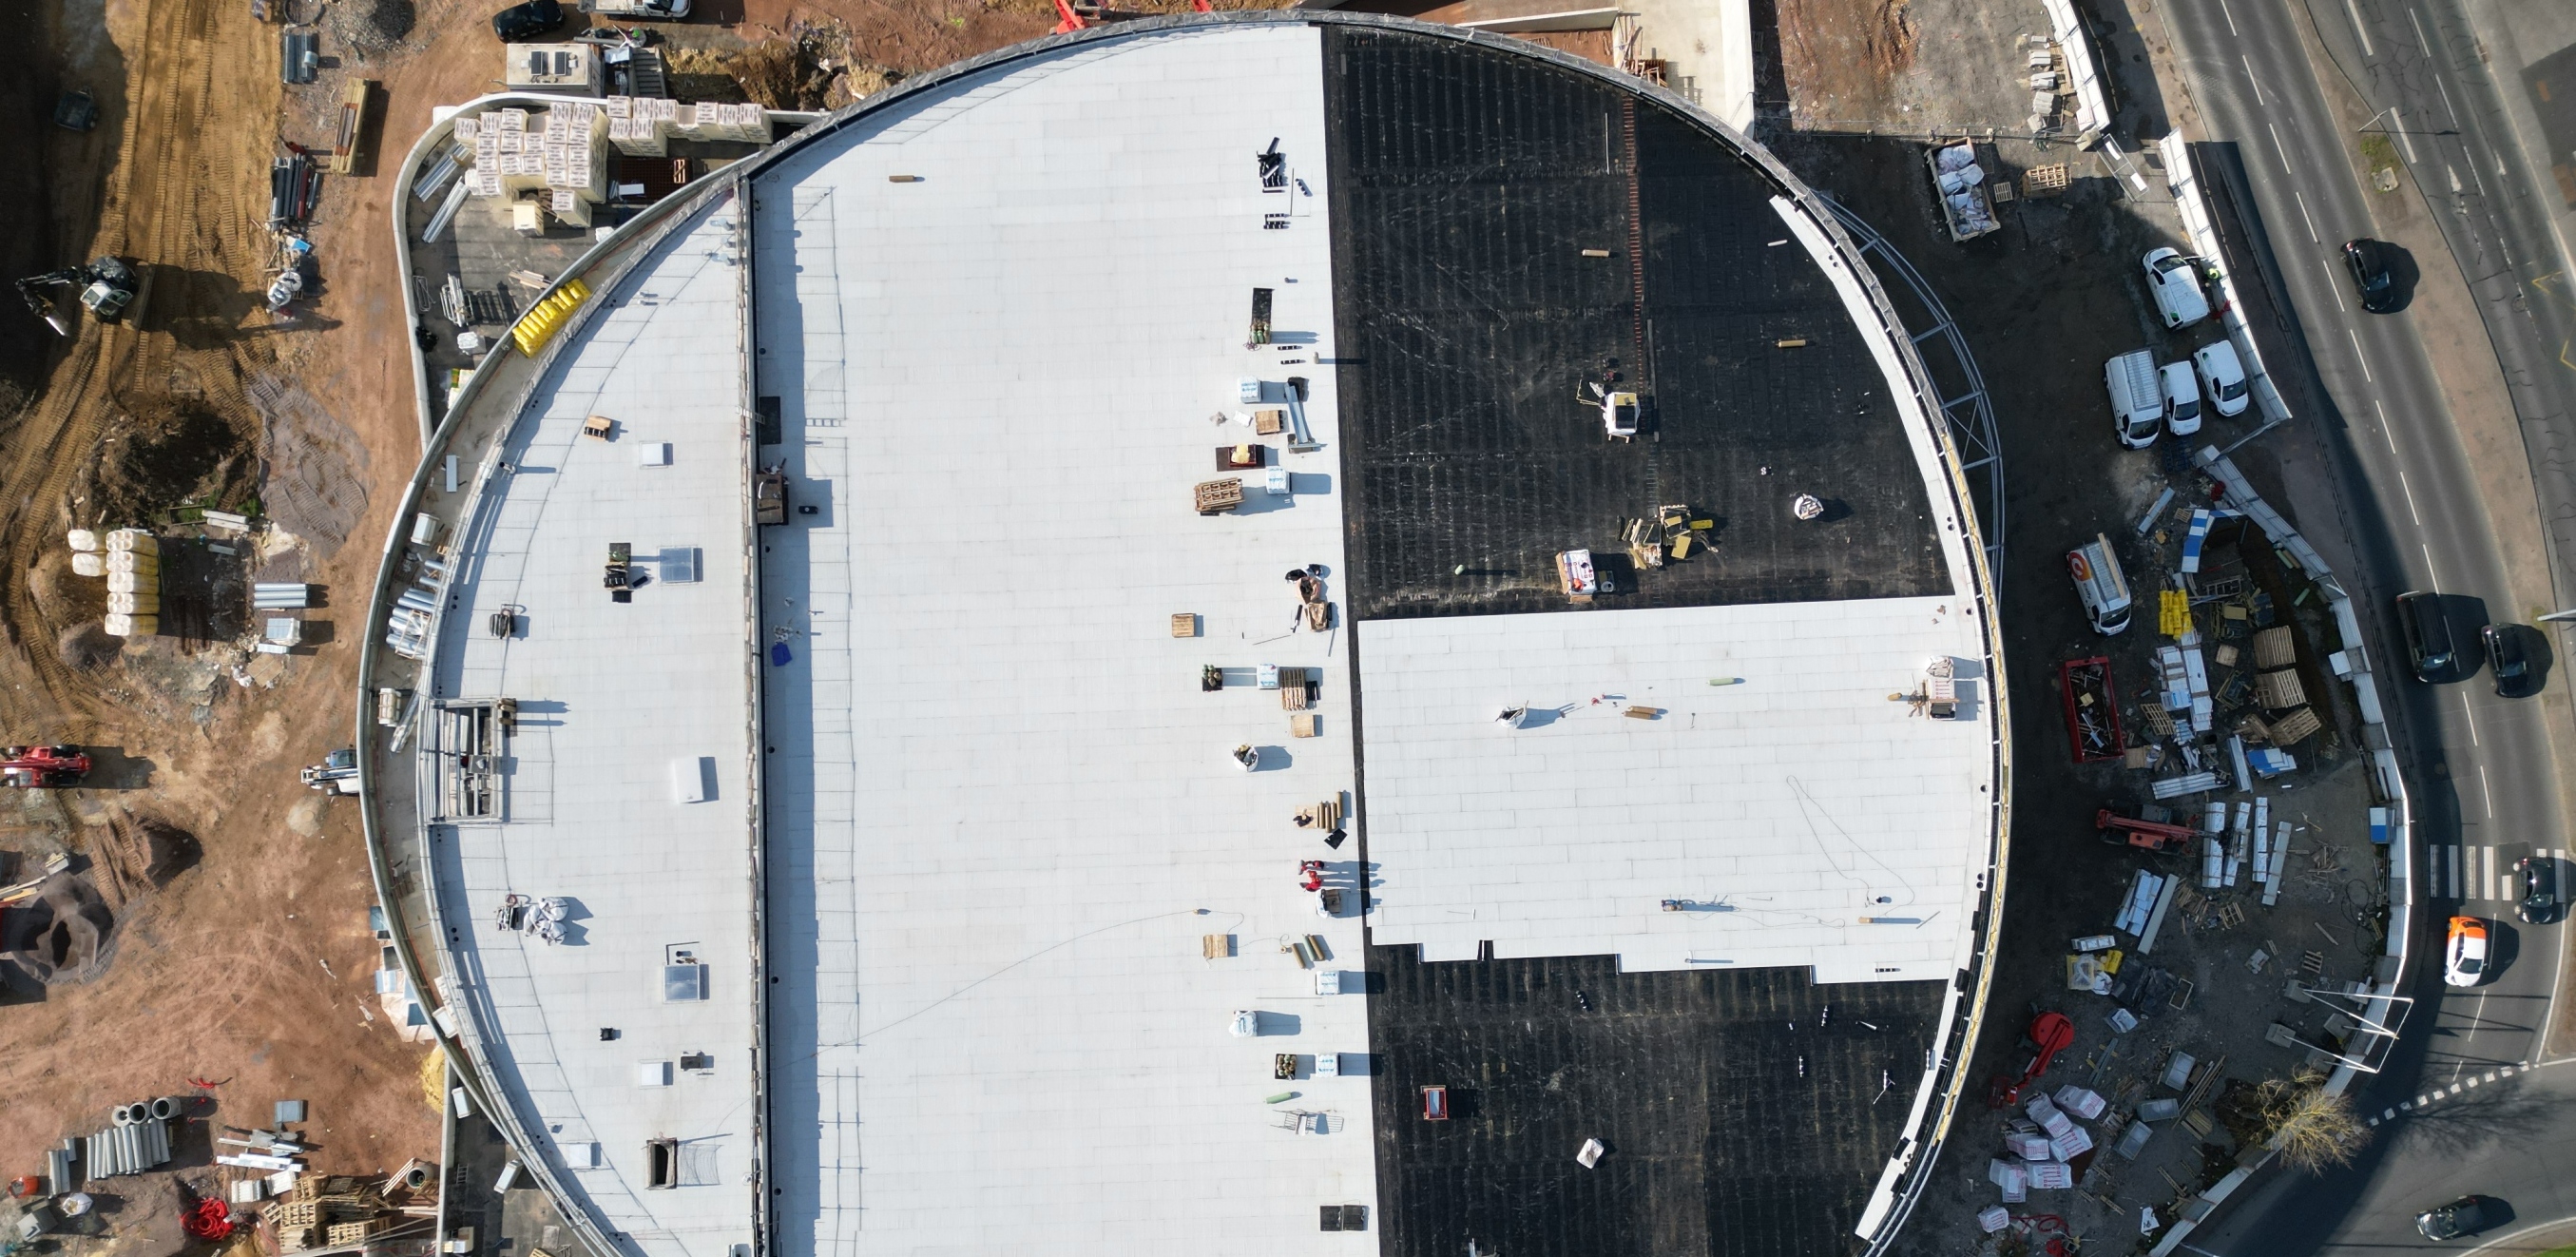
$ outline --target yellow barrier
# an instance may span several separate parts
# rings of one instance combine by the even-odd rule
[[[511,336],[522,355],[533,357],[548,343],[575,309],[591,294],[581,279],[572,279],[542,300],[518,320],[511,330]]]
[[[2166,589],[2160,592],[2159,625],[2162,634],[2176,639],[2193,630],[2193,622],[2190,614],[2188,594],[2182,590]]]

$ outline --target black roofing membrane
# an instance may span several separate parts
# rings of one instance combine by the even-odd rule
[[[1422,963],[1413,947],[1369,949],[1380,1242],[1385,1257],[1462,1257],[1471,1238],[1481,1252],[1509,1257],[1645,1254],[1832,1254],[1854,1249],[1853,1226],[1903,1133],[1946,990],[1938,981],[1815,986],[1802,969],[1713,970],[1619,974],[1613,957]],[[1446,1086],[1453,1117],[1436,1123],[1423,1118],[1420,1087]],[[1609,1152],[1589,1171],[1575,1161],[1585,1139],[1601,1139]]]
[[[1574,609],[1556,585],[1554,554],[1579,547],[1618,565],[1624,522],[1676,504],[1717,525],[1709,555],[1648,572],[1590,608],[1695,606],[1950,594],[1922,478],[1882,373],[1828,278],[1774,212],[1770,179],[1707,132],[1665,108],[1533,58],[1403,32],[1325,29],[1336,301],[1336,349],[1352,607],[1360,619]],[[1645,430],[1634,442],[1611,442],[1583,388],[1613,372],[1648,400]],[[1801,523],[1789,509],[1801,492],[1826,501],[1826,518]]]

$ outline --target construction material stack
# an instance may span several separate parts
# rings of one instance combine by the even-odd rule
[[[747,103],[698,102],[693,104],[676,104],[671,134],[688,140],[766,143],[770,137],[766,112],[760,105]]]
[[[107,534],[102,573],[107,583],[107,611],[102,627],[107,634],[120,637],[151,636],[159,632],[160,558],[156,536],[142,529],[118,529]]]
[[[690,109],[693,123],[695,106],[684,106],[666,98],[612,96],[606,101],[607,138],[621,154],[628,156],[664,156],[680,110]]]

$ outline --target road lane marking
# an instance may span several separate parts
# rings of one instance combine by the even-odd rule
[[[2418,13],[2411,5],[2407,11],[2411,23],[2414,29],[2419,45],[2429,58],[2433,52],[2430,41],[2426,35]]]
[[[2348,313],[2348,308],[2339,288],[2341,282],[2334,269],[2331,260],[2320,257],[2320,265],[2328,271],[2328,287],[2338,305],[2339,312]],[[2311,224],[2312,238],[2315,233]],[[2385,422],[2384,408],[2381,413]]]
[[[2472,708],[2466,693],[2459,694],[2472,738],[2473,746],[2482,745],[2479,738]]]
[[[2488,779],[2487,768],[2481,764],[2479,770],[2482,788],[2485,798],[2486,819],[2493,820],[2495,816],[2493,807],[2491,786]]]
[[[2438,590],[2441,584],[2437,567],[2430,552],[2428,544],[2419,542],[2419,547],[2424,557],[2428,574],[2433,588]]]
[[[2489,1083],[2493,1083],[2497,1080],[2499,1071],[2491,1070],[2485,1075],[2484,1080]]]
[[[2393,441],[2393,434],[2389,427],[2389,422],[2383,403],[2374,397],[2374,406],[2378,414],[2383,437],[2389,447],[2391,454],[2395,455],[2397,451]],[[2338,289],[2337,298],[2340,305],[2341,299]]]
[[[2259,80],[2254,73],[2248,57],[2240,56],[2240,60],[2244,67],[2246,75],[2255,95],[2258,108],[2268,106]]]
[[[2455,109],[2448,95],[2446,86],[2437,73],[2434,77],[2437,87],[2445,104],[2446,110],[2450,116],[2453,128],[2457,129],[2459,124]]]
[[[2285,177],[2294,177],[2291,165],[2286,154],[2286,147],[2282,142],[2276,127],[2267,121],[2267,128],[2275,145],[2277,154],[2284,170]]]
[[[2365,376],[2365,382],[2375,384],[2375,378],[2370,371],[2367,357],[2358,340],[2357,331],[2348,326],[2347,331],[2355,350],[2357,359]]]
[[[2308,233],[2311,237],[2312,243],[2322,243],[2304,200],[2303,194],[2294,191],[2294,197],[2298,202]],[[2340,305],[2341,298],[2338,293],[2338,300]]]
[[[2231,36],[2241,38],[2232,16],[2232,12],[2224,0],[2219,0],[2219,5],[2230,29]]]
[[[2464,886],[2462,875],[2462,848],[2456,844],[2449,848],[2449,884],[2456,895]]]
[[[2423,525],[2411,491],[2411,484],[2402,469],[2400,472],[2401,486],[2410,508],[2410,516],[2419,528]]]
[[[2369,37],[2358,9],[2355,0],[2345,0],[2345,5],[2356,34],[2360,39],[2365,57],[2375,57],[2375,50]]]

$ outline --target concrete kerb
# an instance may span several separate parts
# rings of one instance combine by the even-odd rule
[[[2371,755],[2373,776],[2394,815],[2389,844],[2389,927],[2384,953],[2397,961],[2385,978],[2371,982],[2363,999],[2369,1019],[2384,1024],[2409,967],[2411,936],[2411,809],[2385,722],[2385,711],[2361,641],[2358,619],[2351,600],[2314,548],[2254,491],[2240,470],[2213,445],[2198,452],[2198,463],[2224,486],[2223,504],[2246,515],[2311,578],[2324,595],[2355,664],[2351,678]],[[2276,1137],[2183,1207],[2183,1216],[2170,1224],[2149,1257],[2169,1257],[2195,1228],[2276,1156],[2281,1140]],[[2340,1063],[2322,1087],[2329,1096],[2342,1094],[2359,1074],[2349,1063]]]
[[[2066,57],[2077,100],[2076,121],[2080,147],[2088,147],[2107,130],[2112,116],[2090,37],[2071,0],[2041,0],[2050,20],[2052,35]]]

